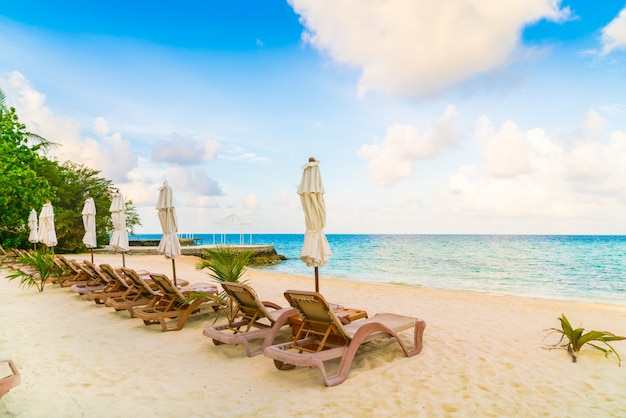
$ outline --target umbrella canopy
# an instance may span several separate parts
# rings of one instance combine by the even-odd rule
[[[97,247],[96,228],[96,211],[95,204],[93,198],[87,198],[84,205],[82,212],[82,218],[85,231],[84,236],[82,240],[87,247],[91,249],[91,260],[93,264],[93,248]]]
[[[85,231],[85,234],[82,241],[89,248],[93,248],[97,247],[96,230],[96,224],[95,220],[96,212],[95,204],[93,198],[88,198],[85,202],[82,212],[82,218]]]
[[[42,243],[49,247],[53,247],[57,245],[57,240],[54,223],[54,213],[53,208],[50,202],[46,202],[43,206],[39,216],[38,242]]]
[[[125,211],[126,209],[123,195],[118,190],[114,195],[110,207],[111,217],[114,229],[109,245],[116,251],[122,251],[123,265],[125,266],[124,252],[129,250],[128,233],[126,229],[126,218]]]
[[[329,244],[324,232],[326,221],[326,213],[324,197],[324,189],[319,168],[319,162],[312,158],[310,158],[308,163],[302,166],[303,170],[302,178],[298,190],[300,196],[304,214],[306,228],[303,246],[300,257],[307,265],[315,267],[315,281],[316,291],[319,291],[318,274],[318,267],[325,265],[332,255]]]
[[[31,211],[28,219],[28,223],[30,231],[29,238],[28,238],[31,243],[35,243],[38,242],[38,218],[37,213],[34,208]]]
[[[158,252],[164,254],[166,258],[172,259],[173,274],[174,282],[176,282],[176,275],[174,259],[181,255],[181,247],[177,236],[178,228],[178,223],[174,205],[173,204],[173,195],[172,188],[168,186],[166,180],[163,185],[159,190],[159,194],[156,207],[163,234],[158,247]]]

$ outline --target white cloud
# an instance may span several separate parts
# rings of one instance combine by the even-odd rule
[[[485,166],[465,165],[449,178],[437,196],[437,208],[442,213],[469,216],[487,217],[492,220],[533,219],[535,223],[541,220],[587,219],[610,216],[619,216],[623,210],[622,202],[626,197],[626,132],[615,131],[608,137],[581,137],[575,141],[559,141],[540,129],[521,131],[513,121],[506,121],[496,133],[485,116],[477,122],[476,141],[484,156]],[[532,232],[519,230],[515,233]]]
[[[244,197],[244,207],[248,210],[256,210],[259,208],[259,204],[257,196],[254,194],[249,194]]]
[[[360,69],[362,73],[359,85],[360,95],[376,89],[403,96],[416,97],[434,93],[475,76],[504,66],[519,46],[520,34],[524,26],[542,19],[558,21],[569,17],[569,9],[559,10],[559,0],[457,0],[439,1],[389,0],[288,0],[307,29],[302,38],[318,49],[327,52],[334,61]]]
[[[601,39],[602,45],[602,49],[601,53],[605,55],[610,53],[618,49],[626,49],[626,7],[620,11],[620,13],[609,24],[602,29]]]
[[[363,145],[358,151],[358,155],[370,160],[370,177],[382,186],[387,186],[401,180],[412,178],[415,174],[415,166],[417,162],[432,159],[438,157],[448,149],[455,147],[461,141],[461,136],[454,129],[455,122],[458,116],[454,106],[448,106],[443,116],[436,121],[428,132],[421,135],[416,127],[409,125],[395,125],[389,128],[381,145]]]
[[[511,177],[530,172],[530,141],[527,134],[520,131],[514,122],[508,121],[504,122],[499,132],[495,132],[487,117],[483,116],[477,121],[476,135],[476,139],[481,149],[485,162],[485,170],[488,175],[496,177]]]
[[[595,109],[589,109],[583,117],[582,125],[585,130],[592,131],[603,131],[608,124],[607,120],[600,115]]]
[[[216,155],[219,145],[217,141],[210,139],[197,139],[190,136],[183,136],[174,132],[168,140],[157,140],[154,144],[152,150],[152,160],[156,162],[162,162],[181,165],[196,164],[206,161],[212,160]]]
[[[94,130],[99,138],[85,137],[81,135],[81,125],[74,119],[57,115],[46,105],[46,96],[35,90],[21,73],[15,71],[0,77],[0,84],[7,97],[7,104],[15,107],[21,122],[26,125],[28,130],[41,136],[59,145],[50,149],[49,156],[61,162],[70,161],[80,164],[84,164],[90,168],[101,171],[103,177],[116,181],[125,181],[129,172],[137,165],[137,156],[131,151],[130,142],[123,139],[120,133],[113,133],[109,135],[109,129],[107,121],[101,117],[94,119]]]

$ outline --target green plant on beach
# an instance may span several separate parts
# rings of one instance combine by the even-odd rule
[[[246,266],[252,255],[250,251],[241,251],[235,248],[227,246],[218,246],[215,248],[205,249],[203,259],[197,263],[196,268],[199,270],[208,270],[207,274],[215,281],[219,284],[226,282],[231,282],[246,283],[247,281],[241,279],[246,270]],[[224,290],[216,296],[207,295],[202,293],[192,293],[189,297],[190,299],[199,298],[207,298],[215,301],[218,305],[222,313],[224,313],[230,321],[235,313],[233,301],[228,296]]]
[[[39,292],[43,292],[46,282],[51,276],[60,274],[59,268],[55,263],[55,255],[49,250],[45,248],[43,249],[27,251],[24,255],[17,258],[17,262],[23,266],[19,269],[14,271],[7,276],[8,280],[20,279],[21,286],[29,288],[35,286]]]
[[[585,333],[583,328],[578,328],[574,329],[564,314],[559,319],[561,323],[561,328],[551,328],[545,331],[551,332],[547,335],[554,333],[560,334],[560,339],[556,344],[548,345],[548,349],[559,348],[566,349],[572,358],[572,362],[576,363],[581,348],[586,344],[600,351],[604,352],[607,358],[610,353],[614,353],[617,357],[619,366],[621,367],[621,359],[618,353],[609,343],[611,341],[617,341],[626,339],[624,336],[618,336],[606,331],[591,330]],[[592,342],[599,342],[605,345],[607,348],[595,344]]]

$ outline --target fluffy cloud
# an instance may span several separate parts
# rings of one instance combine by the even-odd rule
[[[522,131],[512,121],[507,121],[496,131],[485,116],[477,122],[476,141],[484,156],[485,166],[465,165],[449,178],[438,197],[438,205],[441,212],[497,218],[571,219],[602,216],[617,216],[623,209],[621,202],[626,196],[626,132],[616,131],[607,136],[579,136],[575,140],[552,137],[540,128]]]
[[[373,90],[380,90],[403,96],[416,97],[434,93],[479,74],[502,67],[519,46],[520,34],[524,26],[542,19],[559,20],[569,17],[569,9],[559,10],[558,0],[459,0],[441,1],[389,0],[288,0],[307,29],[302,38],[318,49],[327,52],[334,61],[358,68],[362,73],[358,88],[361,95]]]
[[[506,121],[497,133],[490,124],[488,118],[483,116],[478,120],[476,131],[476,139],[481,149],[485,162],[485,169],[488,175],[496,177],[512,177],[521,174],[527,173],[530,169],[530,143],[529,134],[520,131],[513,121]]]
[[[602,54],[608,54],[613,51],[619,49],[626,49],[626,7],[620,11],[617,17],[612,20],[609,24],[602,29],[601,39],[602,45]]]
[[[363,145],[358,151],[359,156],[370,160],[370,177],[382,186],[387,186],[401,180],[412,178],[415,174],[415,166],[417,162],[432,159],[441,155],[448,149],[456,146],[462,138],[455,130],[454,126],[457,116],[454,106],[449,106],[442,117],[435,122],[429,131],[421,135],[416,127],[409,125],[395,125],[389,128],[382,144],[378,145]]]
[[[217,152],[219,145],[217,141],[210,139],[196,139],[190,136],[184,136],[174,133],[169,140],[157,140],[152,149],[152,160],[155,162],[161,162],[184,165],[197,164],[206,161],[212,160]]]
[[[15,71],[0,77],[0,85],[7,96],[7,104],[15,107],[21,122],[27,126],[28,130],[41,136],[59,145],[50,150],[49,156],[61,162],[70,161],[85,165],[93,169],[101,171],[103,176],[114,181],[126,181],[128,173],[137,165],[137,157],[131,150],[129,141],[123,139],[120,133],[110,133],[107,121],[103,118],[97,118],[94,122],[94,130],[96,138],[85,137],[81,135],[81,124],[74,119],[57,115],[45,104],[47,96],[35,90],[21,73]]]

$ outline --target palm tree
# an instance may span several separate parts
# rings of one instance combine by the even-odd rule
[[[241,251],[229,246],[217,246],[215,249],[204,249],[205,258],[198,262],[196,266],[198,270],[208,269],[207,274],[218,283],[229,282],[233,282],[246,283],[246,280],[240,280],[246,270],[246,266],[252,255],[251,251]],[[201,297],[209,298],[216,301],[225,315],[230,321],[235,313],[232,300],[228,296],[225,291],[221,291],[217,297],[199,293],[190,294],[190,299]]]
[[[13,280],[19,278],[21,286],[29,288],[35,286],[39,292],[43,292],[46,283],[49,277],[60,273],[59,268],[55,262],[55,255],[46,248],[26,252],[21,256],[17,258],[16,263],[24,266],[6,276],[9,280]]]

